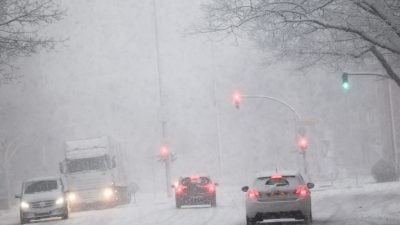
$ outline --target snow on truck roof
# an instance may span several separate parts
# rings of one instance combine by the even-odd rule
[[[66,158],[69,159],[76,159],[87,158],[98,157],[103,156],[109,154],[108,150],[105,148],[90,148],[86,149],[80,149],[76,151],[67,151],[65,154]]]
[[[87,139],[83,139],[70,141],[66,141],[65,144],[66,151],[75,151],[84,149],[99,148],[108,148],[109,144],[108,138],[105,136],[103,137]]]
[[[105,135],[104,137],[76,140],[70,141],[66,141],[65,144],[65,154],[66,158],[70,159],[85,158],[100,156],[101,156],[105,155],[109,153],[108,148],[109,150],[109,141],[108,139]]]

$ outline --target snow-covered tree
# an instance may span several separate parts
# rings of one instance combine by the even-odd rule
[[[12,168],[12,166],[11,162],[15,155],[19,149],[18,141],[16,139],[14,140],[8,139],[2,136],[0,136],[0,185],[1,189],[0,194],[0,209],[2,208],[6,208],[8,207],[8,203],[10,180],[10,172]]]
[[[222,32],[235,35],[246,33],[258,43],[260,47],[273,51],[281,59],[293,59],[300,63],[301,67],[306,68],[323,63],[340,69],[350,62],[360,63],[360,61],[375,62],[383,68],[385,74],[396,82],[400,87],[400,1],[396,0],[210,0],[202,9],[205,14],[204,23],[199,28],[198,32]]]
[[[13,61],[20,56],[28,56],[36,52],[41,48],[46,49],[52,49],[57,41],[51,37],[43,36],[42,30],[45,26],[61,19],[64,14],[64,10],[61,10],[57,2],[53,0],[1,0],[0,3],[0,81],[7,81],[16,77],[13,73]]]

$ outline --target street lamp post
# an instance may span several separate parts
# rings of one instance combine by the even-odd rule
[[[297,127],[298,141],[298,146],[300,149],[300,151],[303,156],[303,171],[305,175],[308,175],[306,152],[306,148],[308,148],[308,141],[305,137],[305,131],[304,127],[299,126],[302,117],[300,115],[297,111],[296,109],[286,102],[280,99],[274,97],[263,95],[241,95],[237,90],[233,95],[233,102],[236,108],[240,109],[240,104],[242,99],[244,98],[253,99],[263,99],[272,101],[278,103],[291,111],[295,116],[295,123]]]

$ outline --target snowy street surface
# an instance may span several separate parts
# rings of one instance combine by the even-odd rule
[[[157,197],[152,193],[138,193],[137,201],[127,205],[109,209],[70,213],[70,219],[64,221],[60,220],[55,220],[41,221],[33,224],[40,225],[72,225],[91,224],[96,225],[100,224],[105,225],[128,225],[132,224],[149,225],[154,224],[177,225],[245,225],[244,193],[240,191],[240,187],[225,187],[221,186],[218,191],[217,198],[218,207],[214,208],[207,206],[176,209],[175,206],[174,197],[169,199],[165,196]],[[367,184],[357,187],[344,185],[343,187],[330,187],[316,186],[312,193],[312,203],[314,222],[313,224],[320,225],[400,225],[400,182],[393,182],[395,183]],[[10,210],[0,211],[0,223],[3,225],[14,225],[19,224],[19,211],[15,208]],[[284,224],[302,224],[290,222]]]

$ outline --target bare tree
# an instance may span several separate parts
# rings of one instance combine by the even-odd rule
[[[0,0],[0,81],[5,82],[16,77],[13,73],[13,61],[20,56],[29,56],[41,49],[52,49],[57,41],[54,38],[41,35],[41,31],[45,26],[61,19],[65,12],[62,10],[57,2],[53,0]]]
[[[377,62],[384,70],[387,76],[393,79],[400,87],[400,1],[396,0],[211,0],[201,8],[205,14],[205,23],[200,26],[199,32],[223,32],[227,34],[234,34],[244,33],[254,40],[263,48],[272,49],[281,58],[295,59],[304,68],[323,63],[335,66],[343,66],[350,62],[357,63],[361,61],[370,63]]]
[[[10,184],[10,172],[12,168],[12,163],[11,163],[19,149],[19,140],[17,139],[13,139],[15,140],[8,139],[2,136],[0,136],[0,185],[2,192],[0,192],[0,208],[4,208],[4,207],[8,208],[8,203]]]

